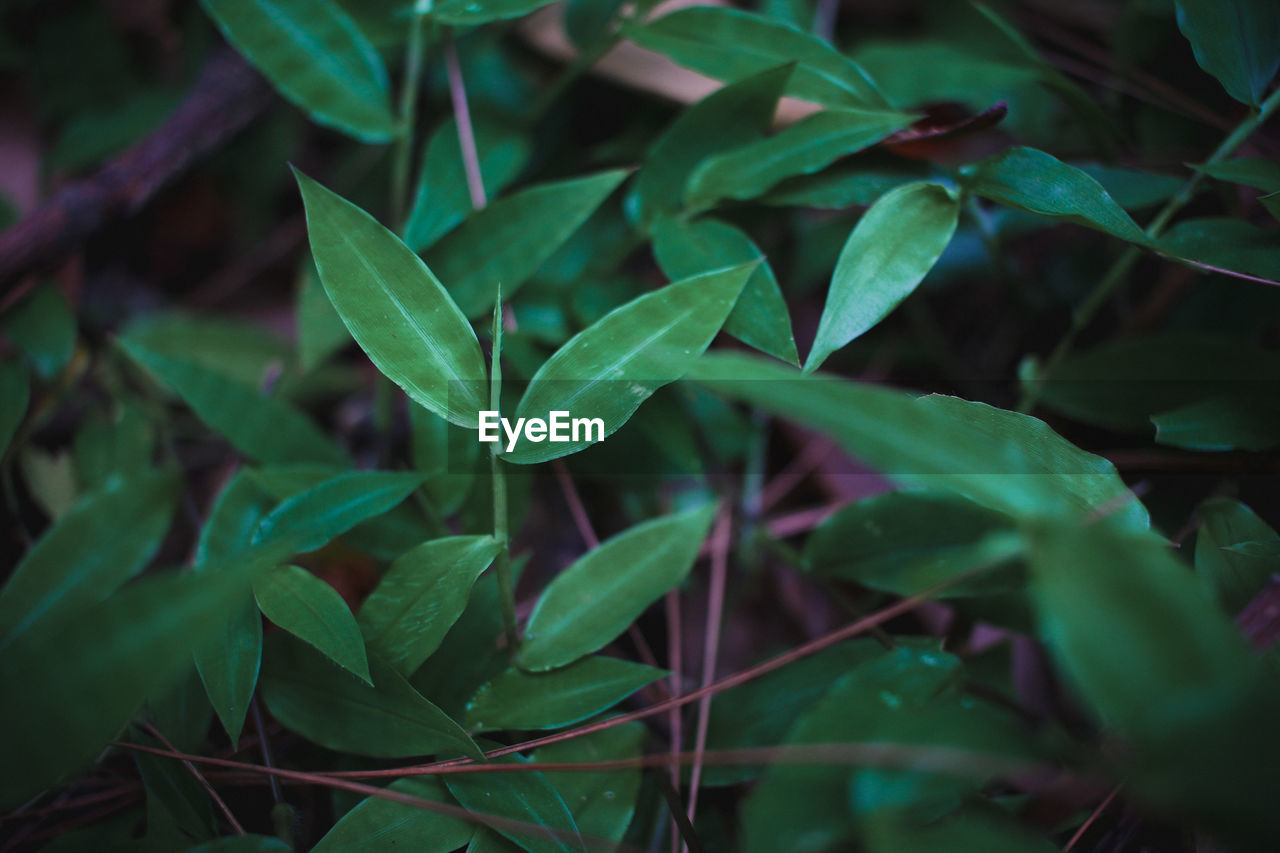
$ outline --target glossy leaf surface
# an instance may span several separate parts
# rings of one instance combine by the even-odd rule
[[[363,521],[386,512],[406,498],[422,481],[418,474],[368,471],[350,471],[327,480],[284,501],[261,521],[254,535],[254,542],[280,541],[287,542],[299,553],[316,549]]]
[[[666,675],[665,671],[633,662],[601,656],[592,656],[547,673],[531,673],[512,668],[496,676],[480,688],[467,706],[467,728],[473,732],[518,729],[530,730],[556,728],[584,720],[616,704],[646,685]]]
[[[1189,42],[1199,65],[1218,80],[1232,97],[1246,104],[1257,106],[1280,65],[1280,8],[1267,0],[1176,0],[1177,25]]]
[[[263,573],[253,580],[254,597],[263,614],[275,624],[319,650],[340,666],[368,682],[370,678],[364,643],[359,627],[343,599],[333,588],[307,570],[294,565],[281,565]]]
[[[533,825],[529,830],[520,830],[507,826],[492,826],[491,830],[515,842],[519,848],[534,853],[586,853],[587,849],[580,836],[578,826],[563,799],[539,772],[497,773],[487,774],[448,775],[443,778],[450,792],[466,809],[483,814],[491,814]],[[508,761],[518,759],[498,759]]]
[[[395,850],[412,850],[418,853],[448,853],[468,843],[476,827],[463,819],[370,795],[344,815],[312,849],[314,853],[384,853]],[[389,786],[390,791],[451,804],[451,798],[443,783],[432,776],[398,779]]]
[[[530,617],[518,664],[526,670],[541,671],[560,667],[603,647],[617,636],[654,601],[685,578],[693,564],[716,508],[706,507],[644,522],[600,544],[558,575],[540,597]]]

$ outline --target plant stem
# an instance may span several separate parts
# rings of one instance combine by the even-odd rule
[[[416,110],[423,63],[424,31],[426,16],[433,4],[433,0],[419,0],[415,6],[409,30],[404,71],[400,90],[399,117],[401,132],[396,144],[393,156],[391,196],[392,217],[397,227],[403,229],[407,212],[409,173],[414,137]]]
[[[1028,383],[1019,405],[1019,411],[1026,413],[1032,410],[1040,397],[1045,379],[1051,376],[1070,352],[1078,336],[1088,325],[1098,310],[1104,305],[1123,282],[1141,255],[1141,247],[1130,246],[1116,261],[1073,314],[1070,327],[1048,358],[1035,381]],[[1268,119],[1280,108],[1280,89],[1276,89],[1263,103],[1260,108],[1239,124],[1223,141],[1206,161],[1206,165],[1216,164],[1229,157]],[[1159,236],[1170,221],[1193,197],[1204,176],[1203,172],[1197,171],[1154,217],[1146,229],[1147,236],[1153,239]]]
[[[514,587],[512,583],[508,523],[508,498],[503,463],[499,456],[499,442],[490,443],[491,472],[493,504],[494,537],[501,546],[494,563],[500,594],[503,622],[509,650],[514,653],[518,647],[519,638],[516,625]],[[490,409],[500,412],[501,376],[500,356],[502,343],[502,317],[501,286],[499,285],[494,310],[492,338],[490,389]]]
[[[487,202],[473,129],[470,118],[469,107],[456,47],[451,33],[446,40],[444,48],[446,68],[452,105],[453,106],[466,178],[473,208],[477,210],[484,208]]]

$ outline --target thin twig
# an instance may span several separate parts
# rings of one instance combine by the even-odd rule
[[[270,745],[267,736],[259,704],[256,697],[251,697],[250,708],[258,735],[260,748],[264,765],[268,767],[274,766],[271,754]],[[282,793],[277,779],[273,775],[271,785],[274,802],[278,804],[282,801]]]
[[[683,649],[681,612],[678,587],[668,591],[664,598],[664,603],[668,643],[668,667],[671,672],[669,683],[672,697],[678,695],[682,689],[683,675]],[[683,720],[682,711],[679,707],[668,710],[669,753],[674,756],[679,755],[683,748]],[[678,794],[680,787],[680,769],[678,764],[673,764],[670,770],[672,790]],[[672,823],[673,829],[671,846],[673,853],[679,849],[680,835],[673,811]]]
[[[594,530],[568,468],[560,458],[553,462],[553,470],[574,522],[580,535],[588,549],[595,549],[599,544],[599,540]]]
[[[201,786],[221,812],[237,835],[246,835],[245,831],[225,802],[191,760],[183,758],[181,762]],[[142,727],[172,752],[179,752],[169,739],[149,722],[141,721]]]
[[[473,208],[478,210],[484,208],[487,202],[469,110],[465,86],[454,40],[451,35],[445,39],[444,56],[452,106],[454,111],[465,173]]]
[[[1063,848],[1064,852],[1069,851],[1080,841],[1091,826],[1101,815],[1116,797],[1120,791],[1122,786],[1116,786],[1095,809],[1079,828]]]

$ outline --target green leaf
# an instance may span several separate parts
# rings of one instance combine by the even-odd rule
[[[1036,149],[1016,146],[1003,153],[961,169],[963,181],[969,190],[991,200],[1046,217],[1061,219],[1100,230],[1124,240],[1146,246],[1152,245],[1145,233],[1095,179],[1084,172]]]
[[[76,318],[63,293],[52,284],[41,284],[6,312],[1,329],[26,356],[37,375],[48,380],[62,371],[70,362],[74,353],[76,340]]]
[[[143,568],[154,555],[168,529],[177,494],[178,478],[168,473],[141,474],[86,497],[49,528],[21,560],[0,592],[0,645],[8,644],[25,631],[59,614],[72,614],[104,599]]]
[[[434,415],[422,407],[414,406],[409,411],[414,468],[426,476],[423,486],[432,506],[443,516],[451,515],[460,508],[470,492],[476,477],[477,468],[481,463],[480,444],[473,433]]]
[[[1130,210],[1146,208],[1168,200],[1183,188],[1185,179],[1178,176],[1148,172],[1094,163],[1076,163],[1075,166],[1098,182],[1123,209]]]
[[[443,122],[431,136],[424,153],[412,209],[406,225],[404,242],[416,252],[422,252],[464,220],[473,211],[463,163],[456,122],[452,117]],[[530,145],[523,136],[495,122],[473,114],[472,125],[478,164],[487,198],[493,198],[521,172],[530,154]]]
[[[1222,217],[1183,220],[1174,225],[1153,244],[1156,251],[1214,272],[1240,273],[1261,278],[1273,283],[1280,280],[1280,252],[1276,251],[1277,242],[1275,230],[1255,226],[1242,220]]]
[[[224,35],[283,95],[317,122],[369,142],[384,142],[400,132],[391,111],[388,76],[380,55],[351,18],[332,0],[202,0],[202,5]]]
[[[901,491],[879,495],[844,506],[820,525],[809,537],[804,550],[806,568],[814,574],[846,580],[898,595],[912,595],[990,561],[1018,546],[1009,517],[950,493],[925,491]],[[1021,576],[1005,573],[985,573],[939,592],[940,597],[965,597],[1003,593],[1022,589]]]
[[[34,502],[50,520],[58,520],[73,507],[81,493],[77,483],[72,455],[67,452],[47,453],[34,444],[28,444],[22,448],[17,461],[27,488]]]
[[[471,216],[427,251],[432,266],[463,313],[471,319],[489,313],[499,282],[504,299],[509,299],[621,183],[629,171],[618,169],[578,178],[535,185],[496,201]]]
[[[464,610],[476,579],[491,563],[499,551],[500,544],[490,536],[455,536],[422,543],[396,560],[360,608],[358,620],[369,647],[388,664],[404,675],[409,676],[435,651]]]
[[[890,134],[910,124],[914,116],[899,113],[844,110],[823,110],[809,116],[765,139],[737,147],[703,161],[690,176],[685,191],[686,204],[695,209],[709,207],[721,199],[750,200],[762,195],[783,179],[817,172],[841,157],[871,146]]]
[[[119,344],[138,363],[162,382],[174,389],[203,422],[227,439],[236,449],[256,460],[269,463],[320,462],[335,465],[348,465],[347,455],[301,412],[282,400],[261,395],[258,391],[191,362],[172,357],[150,349],[127,335]]]
[[[929,170],[918,166],[872,169],[860,164],[839,165],[816,174],[786,179],[758,201],[763,204],[839,210],[857,206],[868,206],[891,190],[915,179],[929,177]]]
[[[385,513],[405,499],[423,480],[417,473],[398,473],[371,471],[349,471],[327,480],[319,485],[285,500],[261,521],[254,536],[254,543],[277,541],[287,542],[298,553],[316,550],[361,522]]]
[[[1233,98],[1251,106],[1259,105],[1280,64],[1280,10],[1271,0],[1176,0],[1177,25],[1190,44],[1200,67],[1216,78]]]
[[[177,840],[215,838],[216,832],[209,797],[200,784],[180,762],[143,752],[132,752],[131,757],[136,765],[146,794],[146,805],[148,816],[148,837],[153,837],[162,825]],[[163,742],[132,731],[128,740],[154,748],[163,748]]]
[[[9,808],[89,763],[130,719],[146,697],[164,692],[189,671],[192,650],[211,640],[230,611],[248,595],[248,577],[257,564],[249,559],[219,572],[202,575],[167,573],[143,579],[102,602],[78,611],[61,610],[13,641],[0,656],[0,692],[7,698],[0,706],[0,748],[21,772],[0,776],[0,803]]]
[[[695,168],[709,157],[759,138],[771,124],[783,89],[796,67],[792,63],[754,73],[713,92],[682,112],[650,147],[636,183],[643,218],[650,219],[659,214],[673,214],[682,207],[686,185]]]
[[[517,418],[540,418],[549,422],[552,411],[568,412],[571,418],[602,419],[605,438],[622,426],[646,399],[661,387],[680,378],[708,346],[725,321],[755,266],[751,264],[694,276],[642,296],[614,310],[564,344],[535,374],[517,408]],[[525,465],[567,455],[590,445],[593,431],[587,428],[577,441],[536,443],[522,434],[512,451],[504,440],[504,459]]]
[[[410,849],[416,853],[449,853],[467,844],[475,830],[474,825],[460,818],[370,795],[344,815],[312,849],[312,853],[389,853]],[[390,791],[450,804],[453,799],[438,778],[423,776],[396,780],[389,787]]]
[[[77,431],[73,446],[73,456],[77,482],[87,490],[95,490],[106,486],[114,476],[125,478],[150,468],[154,442],[151,426],[142,411],[131,403],[123,403],[111,417],[95,417],[90,419]]]
[[[520,17],[549,4],[555,0],[445,0],[431,10],[430,14],[432,19],[441,23],[458,26],[478,25],[494,21]]]
[[[251,596],[234,608],[211,642],[196,651],[195,662],[209,700],[233,744],[238,742],[258,679],[262,650],[262,623],[258,609]],[[194,560],[196,572],[222,569],[234,558],[251,549],[254,531],[275,503],[258,488],[250,475],[242,469],[233,478],[215,501],[197,542]]]
[[[589,47],[598,38],[604,36],[617,14],[624,4],[625,0],[567,0],[564,9],[564,17],[563,21],[566,34],[574,44],[581,48]]]
[[[308,646],[276,634],[268,639],[261,680],[261,693],[273,715],[285,726],[325,748],[372,757],[395,758],[440,753],[463,753],[477,758],[480,753],[462,728],[419,693],[400,675],[374,655],[368,657],[373,686],[338,668]]]
[[[188,849],[185,853],[289,853],[293,848],[285,842],[275,837],[256,835],[244,835],[240,836],[219,838]]]
[[[641,783],[641,768],[635,767],[619,770],[591,773],[544,770],[542,774],[566,802],[580,830],[584,835],[615,841],[622,839],[633,817]],[[645,728],[642,723],[632,722],[540,748],[533,753],[534,761],[548,763],[595,762],[640,758],[645,737]]]
[[[1079,515],[1104,509],[1122,524],[1145,530],[1149,522],[1145,509],[1127,489],[1110,462],[1073,446],[1036,418],[953,397],[934,395],[918,398],[905,393],[819,375],[803,375],[778,363],[736,354],[705,355],[690,371],[690,378],[718,394],[733,397],[830,435],[852,454],[905,485],[947,489],[1016,518]]]
[[[666,675],[666,671],[636,663],[602,656],[591,656],[549,673],[530,673],[514,668],[501,673],[482,686],[468,704],[466,726],[472,732],[513,729],[526,730],[557,728],[581,721],[613,706],[641,688]]]
[[[435,275],[398,238],[362,210],[295,169],[306,212],[311,249],[326,292],[351,334],[381,372],[402,388],[415,402],[462,426],[474,426],[476,413],[486,403],[485,365],[474,331]]]
[[[726,332],[766,353],[793,364],[799,364],[787,307],[771,267],[761,251],[744,232],[719,220],[706,217],[692,221],[662,217],[655,222],[653,229],[653,251],[664,273],[673,281],[723,268],[727,264],[760,262],[749,278],[723,327]]]
[[[714,505],[656,519],[634,526],[585,554],[557,576],[540,597],[530,616],[518,662],[522,669],[541,672],[568,664],[603,647],[625,630],[653,602],[682,581],[692,567],[715,511]]]
[[[1236,393],[1212,397],[1152,415],[1151,420],[1156,427],[1156,443],[1203,451],[1224,451],[1237,449],[1255,451],[1268,450],[1280,444],[1280,401],[1273,397],[1260,397]]]
[[[795,61],[797,66],[787,85],[787,94],[833,107],[857,107],[886,108],[888,104],[875,84],[856,63],[816,37],[756,14],[737,9],[718,7],[696,7],[676,11],[644,25],[624,28],[626,35],[637,44],[666,55],[681,65],[725,82],[731,82],[786,62]]]
[[[1198,506],[1196,513],[1201,523],[1196,536],[1194,558],[1196,571],[1205,588],[1214,596],[1227,614],[1233,616],[1239,613],[1269,581],[1274,569],[1273,561],[1229,549],[1242,543],[1280,543],[1280,535],[1247,506],[1237,501],[1225,498],[1212,498]]]
[[[0,458],[4,455],[13,436],[26,414],[29,402],[30,390],[27,370],[15,360],[0,361]]]
[[[955,231],[960,203],[952,192],[938,184],[923,182],[896,188],[881,198],[863,215],[845,243],[836,266],[813,347],[806,361],[805,372],[814,371],[828,356],[874,326],[914,291],[942,254]]]
[[[291,351],[287,342],[258,325],[210,316],[196,316],[173,312],[165,312],[144,317],[129,325],[126,337],[143,348],[169,358],[193,364],[206,371],[217,373],[242,385],[261,389],[290,365]]]
[[[1280,163],[1273,160],[1261,158],[1238,158],[1193,166],[1196,170],[1219,180],[1235,183],[1255,188],[1267,193],[1274,193],[1280,190]]]
[[[340,595],[328,584],[305,569],[291,565],[281,565],[259,575],[253,585],[255,599],[261,612],[275,624],[319,650],[339,665],[371,684],[363,637],[355,619]]]
[[[496,772],[487,774],[455,774],[442,777],[450,792],[464,807],[478,815],[492,815],[533,825],[529,830],[517,830],[503,826],[489,828],[516,843],[520,849],[534,853],[566,853],[570,851],[586,852],[577,824],[562,798],[539,772]],[[520,759],[498,759],[501,763]]]

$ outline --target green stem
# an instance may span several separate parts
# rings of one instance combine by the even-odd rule
[[[1141,255],[1141,248],[1131,245],[1114,263],[1073,315],[1070,327],[1039,371],[1039,377],[1028,384],[1019,405],[1019,411],[1030,412],[1039,400],[1045,379],[1051,376],[1071,351],[1077,337],[1089,324],[1098,310],[1104,305],[1123,282]],[[1280,89],[1276,89],[1263,103],[1260,108],[1238,125],[1223,141],[1206,161],[1206,165],[1216,164],[1229,157],[1268,119],[1280,108]],[[1157,239],[1172,219],[1193,197],[1204,176],[1203,172],[1197,171],[1157,214],[1146,228],[1147,237]]]
[[[400,91],[399,113],[400,133],[395,146],[392,165],[391,189],[392,217],[397,226],[403,228],[406,216],[409,187],[409,173],[414,135],[417,101],[422,74],[424,47],[424,31],[426,16],[433,4],[433,0],[420,0],[415,6],[406,49],[405,66]]]
[[[514,586],[512,580],[508,524],[508,496],[503,463],[499,456],[500,441],[490,444],[494,538],[501,545],[494,564],[500,593],[503,623],[509,649],[514,653],[518,647],[519,640],[515,614]],[[490,410],[500,412],[501,376],[500,356],[502,344],[502,322],[501,289],[499,285],[494,311],[492,334],[490,389]]]

